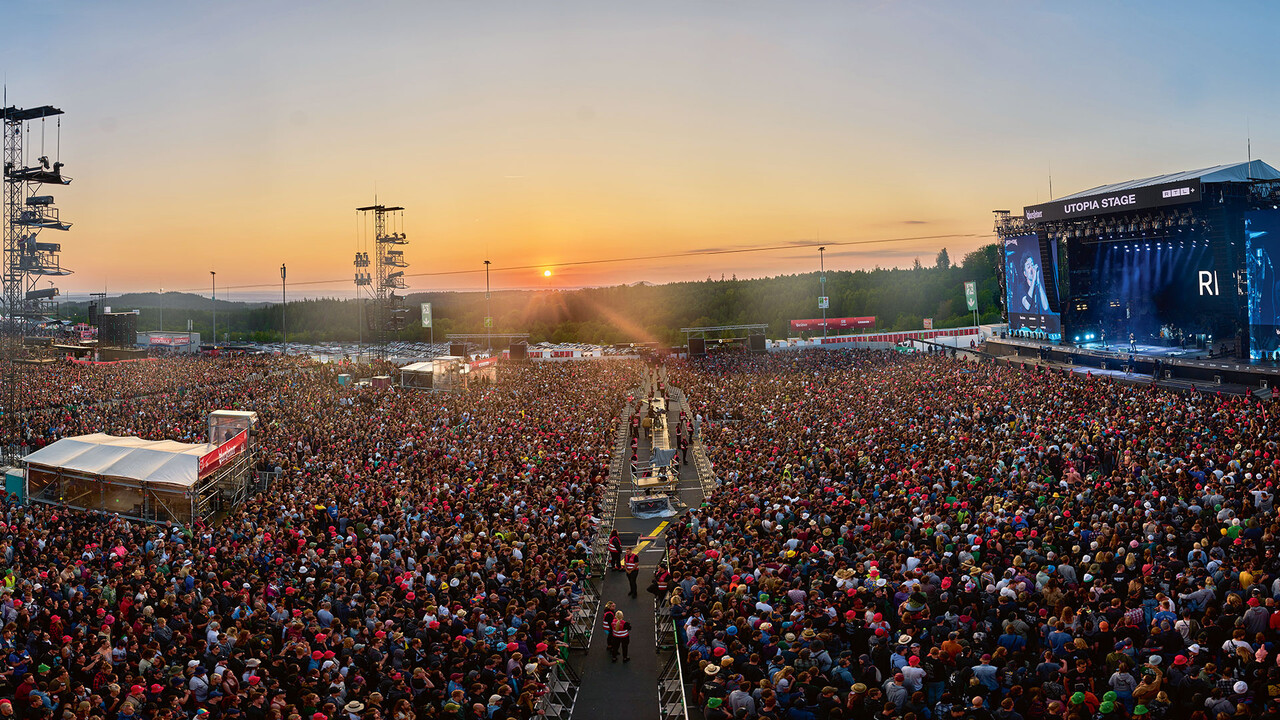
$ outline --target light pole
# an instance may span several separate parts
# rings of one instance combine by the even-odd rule
[[[486,316],[485,320],[488,346],[488,353],[491,358],[493,354],[492,349],[492,321],[490,299],[490,275],[489,275],[491,260],[484,260],[486,279]]]
[[[280,271],[282,282],[282,334],[284,347],[283,354],[287,355],[288,346],[287,339],[286,310],[287,306],[286,289],[286,265],[282,263]]]
[[[828,303],[825,288],[825,270],[824,257],[825,247],[819,247],[820,257],[820,304],[822,305],[823,327],[823,334],[825,339],[827,336],[827,324],[826,320],[827,312],[826,313]]]
[[[210,271],[212,288],[212,300],[213,336],[212,340],[213,346],[215,349],[217,344],[216,323],[216,271]]]
[[[164,291],[162,287],[160,288],[159,309],[159,331],[163,334],[163,304],[164,300],[163,297]]]

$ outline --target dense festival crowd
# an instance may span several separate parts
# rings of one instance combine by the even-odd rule
[[[478,383],[457,393],[424,393],[339,386],[335,370],[297,359],[166,360],[112,372],[110,383],[74,366],[38,369],[39,409],[20,416],[19,440],[32,448],[87,431],[201,442],[209,410],[254,409],[262,419],[259,468],[281,471],[273,485],[221,519],[188,527],[136,523],[111,515],[5,501],[0,510],[0,716],[36,720],[174,720],[182,718],[269,720],[406,720],[534,717],[553,665],[562,663],[566,622],[580,596],[619,408],[641,373],[627,362],[538,365],[503,371],[495,383]]]
[[[1275,402],[1129,386],[1080,375],[999,367],[932,355],[836,351],[714,358],[672,368],[671,381],[691,398],[720,486],[681,519],[670,536],[669,564],[653,585],[671,607],[696,684],[694,697],[706,720],[962,719],[995,720],[1276,717],[1280,708],[1280,543],[1273,486],[1280,471]]]
[[[1196,395],[934,356],[858,351],[819,351],[672,363],[667,378],[687,396],[720,486],[668,534],[669,562],[654,581],[684,640],[696,704],[707,720],[975,719],[993,720],[1270,717],[1280,708],[1280,567],[1274,486],[1280,469],[1273,403],[1213,394]],[[255,409],[262,419],[258,467],[281,472],[274,485],[214,523],[177,527],[6,500],[0,512],[0,718],[68,720],[385,720],[532,718],[553,666],[563,661],[565,625],[583,586],[618,411],[645,373],[628,361],[505,367],[497,380],[447,395],[340,386],[334,369],[298,359],[242,358],[88,368],[61,366],[33,369],[35,400],[19,418],[18,440],[32,448],[87,431],[200,442],[211,409]]]

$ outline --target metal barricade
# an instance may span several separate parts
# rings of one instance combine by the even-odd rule
[[[538,711],[540,716],[557,720],[567,720],[571,717],[581,683],[581,679],[568,663],[562,662],[548,669],[547,676],[544,681],[546,689],[538,701]]]
[[[704,498],[708,497],[720,484],[715,474],[713,465],[707,455],[705,445],[700,441],[693,445],[694,463]]]
[[[600,521],[596,528],[596,533],[592,543],[589,561],[589,570],[592,577],[602,578],[606,572],[608,560],[607,544],[609,536],[614,528],[619,489],[628,447],[629,435],[629,418],[634,409],[630,403],[623,407],[618,419],[615,445],[610,462],[610,469],[599,511]],[[634,394],[640,394],[637,389]]]
[[[674,649],[663,665],[658,680],[658,691],[659,719],[664,720],[675,720],[689,717],[688,703],[684,683],[683,666],[679,649]]]
[[[581,650],[585,652],[589,649],[593,632],[596,626],[596,618],[601,602],[599,589],[590,577],[583,577],[583,596],[572,611],[568,635],[569,646],[571,650]]]

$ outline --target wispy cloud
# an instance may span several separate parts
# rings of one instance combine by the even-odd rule
[[[911,219],[902,221],[902,224],[909,225],[920,225],[929,224],[929,221]]]

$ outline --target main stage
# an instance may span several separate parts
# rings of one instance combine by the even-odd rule
[[[1273,390],[1280,387],[1280,362],[1273,360],[1245,361],[1230,355],[1222,356],[1217,348],[1187,348],[1150,345],[1121,346],[1092,343],[1085,346],[1064,345],[1046,341],[1004,337],[988,338],[985,346],[986,352],[1006,362],[1046,366],[1083,374],[1108,377],[1120,381],[1202,392],[1221,392],[1225,394],[1249,394],[1268,399]]]
[[[1256,372],[1261,365],[1246,361],[1274,360],[1280,353],[1280,172],[1260,159],[1099,186],[1025,208],[1021,215],[996,210],[996,231],[1003,246],[1002,276],[1009,336],[1072,347],[1072,357],[1136,355],[1138,368],[1157,359],[1189,368],[1206,361],[1205,372]],[[1239,364],[1221,361],[1229,355],[1242,359]]]

